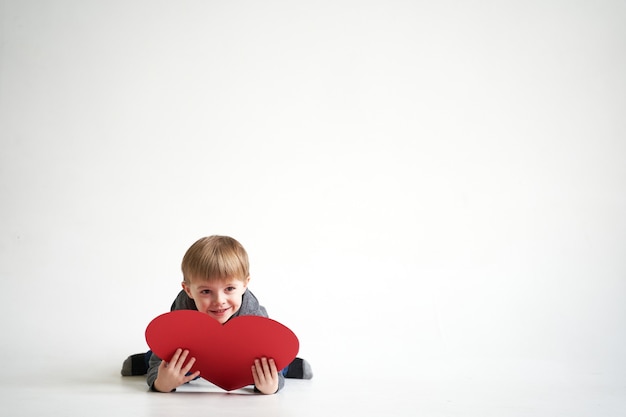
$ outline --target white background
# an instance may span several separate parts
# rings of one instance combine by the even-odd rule
[[[566,379],[594,376],[603,383],[622,384],[626,363],[626,117],[626,5],[620,1],[221,1],[20,1],[0,0],[0,356],[19,374],[36,375],[43,363],[61,374],[67,366],[117,373],[125,356],[146,349],[143,332],[149,320],[166,311],[181,285],[180,262],[187,247],[202,235],[225,234],[237,238],[251,254],[251,287],[272,317],[291,327],[301,339],[300,355],[310,360],[319,379],[363,374],[374,385],[379,376],[471,373],[501,379],[532,362],[537,370]]]

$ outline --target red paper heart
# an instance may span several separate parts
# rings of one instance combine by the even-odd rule
[[[256,358],[266,357],[273,358],[279,371],[285,367],[296,357],[299,347],[299,342],[296,336],[290,329],[278,322],[269,318],[254,316],[241,316],[233,318],[223,325],[206,314],[193,310],[176,310],[159,316],[152,320],[145,330],[146,341],[153,352],[160,358],[169,361],[178,348],[189,349],[189,358],[196,357],[196,362],[190,372],[199,370],[201,377],[228,391],[238,389],[254,383],[251,368]]]

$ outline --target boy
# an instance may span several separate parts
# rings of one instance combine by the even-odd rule
[[[251,315],[269,317],[266,310],[248,288],[250,278],[248,256],[241,244],[231,237],[215,235],[199,239],[187,251],[182,260],[183,287],[171,306],[171,311],[184,309],[197,310],[207,314],[223,325],[232,317]],[[171,392],[181,385],[199,377],[199,372],[189,373],[196,359],[191,357],[185,366],[189,351],[178,349],[168,363],[150,352],[132,355],[123,362],[122,375],[142,375],[147,373],[147,382],[151,390],[161,392]],[[250,365],[256,391],[265,394],[274,394],[284,387],[284,377],[290,378],[309,379],[313,377],[309,363],[297,357],[284,370],[278,371],[273,359],[261,358]]]

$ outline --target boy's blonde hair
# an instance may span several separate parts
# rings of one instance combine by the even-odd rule
[[[231,279],[235,278],[245,282],[249,277],[249,262],[247,253],[241,244],[233,238],[226,236],[213,235],[199,239],[188,249],[183,258],[181,266],[185,283],[189,284],[192,278],[208,281]]]

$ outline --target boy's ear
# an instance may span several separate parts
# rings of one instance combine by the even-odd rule
[[[250,276],[249,276],[243,281],[244,287],[245,288],[246,288],[250,280]]]
[[[185,292],[188,296],[189,298],[193,299],[193,298],[190,287],[183,281],[184,282],[181,282],[182,287]]]

